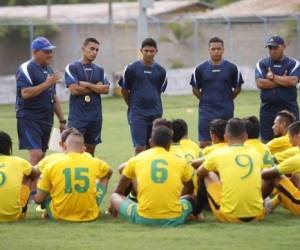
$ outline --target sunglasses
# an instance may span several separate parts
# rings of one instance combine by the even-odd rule
[[[268,46],[268,49],[271,50],[277,50],[279,46]]]
[[[46,54],[53,54],[53,50],[44,50],[42,51]]]

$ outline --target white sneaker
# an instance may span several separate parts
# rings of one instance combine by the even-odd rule
[[[272,203],[272,199],[270,197],[266,197],[268,198],[265,198],[264,202],[264,206],[266,210],[267,214],[269,214],[273,213],[274,209],[275,209]]]

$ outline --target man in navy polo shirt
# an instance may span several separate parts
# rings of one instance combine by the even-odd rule
[[[49,65],[52,63],[54,45],[52,45],[45,37],[38,37],[32,41],[33,58],[30,60],[22,64],[18,69],[16,75],[17,88],[16,99],[16,112],[19,144],[19,148],[29,150],[29,160],[32,165],[36,165],[44,156],[48,148],[48,143],[53,123],[53,114],[55,112],[59,120],[61,130],[65,128],[65,123],[66,123],[60,103],[56,95],[56,91],[55,87],[62,77],[62,73],[53,71]]]
[[[238,66],[224,59],[223,60],[224,44],[223,40],[217,37],[209,39],[209,48],[210,60],[206,60],[196,67],[191,79],[190,85],[192,85],[194,94],[199,100],[199,111],[198,134],[201,149],[211,144],[211,139],[209,129],[209,123],[215,119],[221,119],[228,120],[233,117],[234,111],[234,98],[241,92],[241,86],[244,82]]]
[[[123,78],[119,83],[122,89],[122,93],[124,100],[128,106],[128,112],[127,114],[131,132],[132,141],[135,148],[135,153],[137,154],[147,149],[152,130],[152,123],[156,118],[160,118],[163,112],[161,98],[161,93],[165,91],[167,84],[166,70],[159,64],[154,61],[154,58],[157,52],[157,44],[155,40],[151,38],[147,38],[142,43],[140,51],[143,58],[130,64],[125,68]]]
[[[279,36],[273,36],[268,39],[266,46],[269,50],[269,57],[260,60],[256,65],[255,75],[257,87],[261,90],[260,123],[261,139],[265,142],[267,142],[274,138],[272,127],[275,118],[278,112],[284,110],[290,110],[299,120],[299,111],[297,101],[297,91],[296,86],[299,81],[300,75],[300,66],[297,60],[284,55],[285,45],[284,40]]]
[[[109,91],[109,83],[105,75],[103,68],[93,63],[97,56],[99,49],[99,42],[94,38],[86,38],[82,46],[82,58],[74,63],[67,65],[65,72],[65,78],[66,84],[71,93],[69,104],[69,108],[68,127],[73,127],[79,130],[84,135],[86,151],[94,156],[96,145],[101,142],[102,117],[101,94],[107,94]]]

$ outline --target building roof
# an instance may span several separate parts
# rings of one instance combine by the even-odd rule
[[[94,22],[107,22],[108,18],[108,3],[93,3],[89,4],[69,4],[51,5],[51,21],[59,23],[63,23],[72,21],[77,23]],[[45,19],[47,15],[47,10],[46,5],[38,5],[34,6],[16,6],[0,7],[0,16],[4,18],[33,19]],[[166,0],[164,1],[159,1],[155,2],[153,8],[148,8],[148,14],[151,16],[160,16],[164,14],[171,13],[193,6],[197,5],[205,9],[212,9],[211,5],[195,0],[183,0],[179,1],[173,0]],[[137,1],[135,2],[121,2],[113,3],[113,18],[117,21],[122,21],[132,19],[137,19],[139,6]]]
[[[230,17],[236,17],[259,16],[275,16],[292,15],[300,12],[300,0],[242,0],[225,6],[205,13],[205,14],[201,13],[200,12],[198,16],[202,18],[209,18]]]

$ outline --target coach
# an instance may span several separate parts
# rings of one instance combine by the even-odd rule
[[[16,76],[17,89],[16,98],[16,112],[18,133],[19,145],[19,149],[25,149],[29,150],[29,160],[32,165],[36,165],[44,156],[48,148],[48,143],[53,123],[53,114],[56,113],[60,123],[60,130],[64,129],[66,122],[61,107],[60,103],[56,95],[56,85],[60,80],[62,76],[62,73],[53,71],[49,65],[52,63],[54,45],[52,45],[45,37],[39,37],[32,41],[33,58],[25,63],[21,64],[17,71]]]
[[[194,94],[199,100],[199,118],[198,131],[200,147],[203,148],[211,144],[211,141],[209,129],[209,124],[213,119],[220,118],[227,120],[233,117],[234,107],[233,99],[241,92],[241,86],[244,82],[241,74],[237,66],[227,60],[223,59],[224,48],[224,44],[223,40],[217,37],[209,39],[209,48],[210,60],[206,60],[196,67],[190,83],[192,85]]]
[[[300,71],[299,62],[295,59],[288,57],[284,55],[285,45],[284,40],[279,36],[272,36],[267,41],[266,47],[269,49],[269,57],[260,60],[256,65],[255,75],[257,87],[261,90],[260,121],[260,125],[261,137],[264,142],[267,142],[273,139],[273,135],[272,126],[277,113],[282,110],[289,110],[295,115],[298,120],[299,116],[299,111],[297,101],[297,91],[296,86],[299,81]]]

